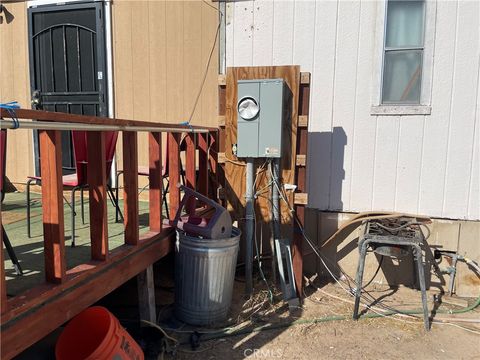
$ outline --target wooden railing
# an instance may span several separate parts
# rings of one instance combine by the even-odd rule
[[[10,359],[89,306],[173,250],[173,229],[162,225],[162,132],[166,132],[169,138],[168,165],[170,188],[169,198],[170,218],[174,217],[180,202],[180,191],[175,185],[180,182],[180,139],[186,135],[186,154],[185,175],[187,186],[194,187],[207,196],[214,194],[217,160],[217,130],[212,128],[153,123],[19,109],[15,112],[19,119],[34,119],[38,121],[20,121],[21,128],[38,128],[41,159],[45,278],[44,283],[12,298],[7,298],[3,251],[1,251],[0,283],[1,325],[1,359]],[[66,269],[61,152],[61,130],[70,127],[88,131],[88,162],[87,167],[89,191],[91,261],[70,269]],[[122,130],[123,144],[124,198],[124,245],[112,251],[108,249],[107,199],[104,130]],[[138,160],[138,131],[149,131],[149,232],[139,235]],[[2,128],[11,128],[10,114],[1,109]],[[188,212],[195,211],[195,203],[189,204]],[[198,164],[198,184],[196,184],[196,164]],[[197,162],[196,149],[199,157]]]

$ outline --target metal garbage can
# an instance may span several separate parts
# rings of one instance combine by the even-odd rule
[[[198,325],[209,325],[223,321],[227,318],[228,313],[231,303],[234,279],[241,232],[236,228],[232,228],[231,238],[221,239],[205,239],[189,236],[185,232],[178,230],[175,251],[175,314],[177,318],[189,324]]]

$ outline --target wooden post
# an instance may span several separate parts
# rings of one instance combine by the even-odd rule
[[[162,158],[162,137],[160,132],[156,132],[152,133],[149,133],[149,221],[150,231],[156,232],[160,232],[162,228],[162,192],[163,174],[162,165],[163,167]]]
[[[139,310],[139,315],[141,320],[146,320],[150,322],[156,323],[156,314],[155,291],[153,265],[150,265],[143,271],[137,275],[138,300]]]
[[[219,149],[218,147],[219,143],[218,139],[219,131],[213,131],[209,133],[211,143],[210,146],[209,163],[210,177],[212,181],[212,185],[210,187],[212,194],[210,195],[214,199],[218,201],[218,193],[217,193],[219,186],[219,178],[218,153]]]
[[[196,189],[196,161],[195,134],[189,133],[186,138],[186,186],[192,189]],[[190,198],[186,205],[186,209],[188,214],[195,214],[196,202],[194,198]],[[207,164],[201,164],[202,166]]]
[[[42,199],[44,242],[45,272],[46,282],[59,283],[63,281],[66,273],[65,252],[63,198],[61,145],[61,132],[57,130],[39,130],[41,174],[42,174]]]
[[[220,204],[227,207],[227,202],[226,198],[223,194],[226,185],[225,164],[216,167],[216,176],[217,182],[215,190],[216,195],[220,195],[222,196],[217,196]],[[223,81],[219,81],[218,88],[218,111],[219,117],[227,117],[227,102],[226,79],[223,75]],[[226,126],[226,121],[223,121],[223,124],[219,124],[219,128],[215,135],[216,149],[215,156],[217,156],[217,165],[218,163],[218,152],[225,153],[226,149],[226,139],[227,135]]]
[[[168,133],[168,139],[169,143],[168,145],[169,167],[169,186],[170,210],[169,212],[170,220],[173,220],[179,207],[180,199],[180,191],[177,185],[180,181],[180,134],[176,133]]]
[[[87,136],[88,162],[87,167],[87,178],[89,186],[89,203],[90,225],[91,251],[91,255],[92,259],[102,261],[107,259],[108,255],[108,226],[106,194],[106,163],[105,140],[105,132],[88,131]]]
[[[138,204],[138,148],[137,133],[135,132],[123,131],[123,159],[124,181],[124,210],[125,240],[125,244],[132,245],[137,245],[139,240],[139,227]]]
[[[3,238],[3,231],[0,231],[0,263],[1,261],[0,268],[0,313],[4,313],[7,309],[6,283],[4,265],[4,261]],[[1,208],[0,210],[0,229],[3,225],[2,226],[1,214]]]
[[[198,162],[199,166],[198,175],[198,181],[197,188],[199,192],[208,197],[209,196],[208,175],[209,160],[208,157],[208,151],[210,135],[209,133],[203,133],[198,135],[198,140],[199,158]]]
[[[292,250],[292,258],[295,281],[298,297],[303,299],[303,235],[299,226],[295,221],[294,224],[294,236]],[[302,124],[297,127],[297,132],[296,155],[306,157],[307,155],[308,128],[308,121],[306,124]],[[299,114],[308,119],[309,107],[310,87],[309,83],[302,83],[300,87],[299,102]],[[295,183],[297,186],[297,191],[301,193],[307,193],[306,184],[307,165],[306,161],[304,162],[297,163],[296,168]],[[295,212],[302,227],[305,227],[305,205],[297,205],[294,205]]]

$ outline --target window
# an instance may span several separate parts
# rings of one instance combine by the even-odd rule
[[[387,7],[384,48],[383,68],[382,101],[383,104],[420,104],[421,90],[422,67],[424,46],[424,1],[398,0],[388,0]]]
[[[372,114],[412,115],[423,114],[430,114],[430,97],[431,73],[433,58],[433,42],[435,13],[435,3],[430,0],[385,0],[379,2],[380,9],[379,13],[386,15],[378,19],[377,28],[377,50],[379,51],[377,61],[379,71],[375,82],[376,86]]]

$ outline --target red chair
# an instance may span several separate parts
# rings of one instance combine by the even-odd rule
[[[81,203],[82,221],[84,224],[84,202],[83,193],[84,189],[88,188],[87,177],[88,152],[87,149],[87,131],[72,131],[72,133],[76,171],[74,174],[66,175],[62,177],[62,183],[65,190],[71,190],[71,201],[69,205],[71,210],[72,246],[75,246],[75,195],[76,191],[81,190]],[[115,151],[116,144],[118,136],[118,132],[111,131],[105,133],[106,172],[105,176],[108,179]],[[28,237],[31,237],[30,220],[30,186],[33,181],[41,184],[41,177],[33,176],[29,176],[27,183],[27,227]],[[120,211],[118,207],[118,202],[110,186],[107,186],[108,193],[115,207]]]
[[[6,171],[6,160],[7,130],[3,129],[0,132],[0,194],[0,202],[4,203],[3,202],[5,195],[4,187],[5,181],[4,179]],[[2,223],[1,229],[2,233],[2,239],[5,246],[8,254],[13,264],[15,271],[18,275],[24,275],[17,257],[12,246],[4,227]],[[1,248],[0,251],[4,251]]]

